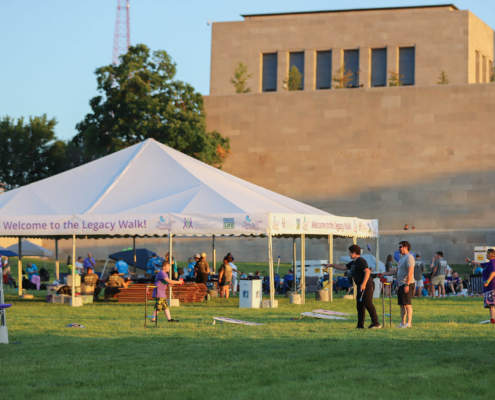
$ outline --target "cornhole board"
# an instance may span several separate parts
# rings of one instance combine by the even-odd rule
[[[349,316],[353,315],[355,314],[350,314],[334,311],[319,309],[317,310],[313,310],[312,312],[314,313],[328,315],[332,315]]]
[[[344,320],[348,320],[348,318],[344,318],[336,316],[330,315],[319,314],[312,312],[303,312],[302,314],[301,312],[301,317],[298,319],[302,319],[304,317],[308,317],[320,319],[331,319]]]
[[[490,323],[490,320],[487,320],[479,322],[481,324],[485,324]]]
[[[257,323],[240,320],[222,317],[213,317],[213,324],[211,325],[215,325],[218,320],[221,323],[225,322],[234,324],[238,324],[252,326],[256,326],[265,325],[263,324]]]

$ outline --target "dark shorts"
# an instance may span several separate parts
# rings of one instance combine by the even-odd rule
[[[105,293],[113,295],[116,294],[120,293],[120,288],[118,287],[106,287],[105,289]]]
[[[159,298],[155,299],[157,300],[155,308],[157,312],[164,310],[169,309],[167,299],[165,298]]]
[[[219,286],[222,287],[229,286],[231,282],[229,281],[227,282],[223,282],[219,283]]]
[[[409,292],[405,293],[404,289],[407,285],[403,285],[399,287],[398,292],[398,304],[401,305],[411,305],[412,303],[412,299],[415,289],[415,283],[411,283],[410,285],[409,283]]]

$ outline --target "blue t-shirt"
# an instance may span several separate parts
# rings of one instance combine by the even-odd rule
[[[479,274],[483,272],[483,268],[481,267],[477,267],[474,272],[475,274]],[[485,262],[484,264],[486,264]]]
[[[486,263],[480,263],[483,268],[482,276],[483,282],[484,284],[488,279],[489,277],[492,272],[495,272],[495,259],[493,259]],[[492,279],[487,287],[483,287],[483,293],[489,292],[495,290],[495,278],[493,279]]]
[[[115,266],[120,274],[128,274],[129,267],[127,263],[121,260],[117,262]]]
[[[192,262],[188,264],[189,276],[194,276],[194,268],[196,263],[194,262]]]
[[[31,277],[34,275],[38,275],[38,269],[36,265],[34,264],[33,263],[31,267],[26,269],[26,271],[28,274],[28,279],[31,280]]]

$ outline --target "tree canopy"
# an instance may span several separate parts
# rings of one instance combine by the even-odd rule
[[[98,91],[102,94],[90,100],[91,111],[76,127],[78,133],[72,141],[83,149],[85,159],[98,158],[151,138],[206,163],[220,167],[230,152],[230,141],[217,132],[207,132],[206,127],[203,97],[191,85],[174,79],[176,74],[176,65],[166,51],[151,51],[147,46],[140,44],[129,48],[127,53],[121,56],[120,65],[110,65],[99,68],[95,71]]]
[[[48,119],[46,115],[39,117],[30,117],[27,124],[23,118],[16,120],[7,116],[0,119],[0,182],[5,183],[6,190],[8,190],[46,178],[67,169],[66,149],[68,144],[57,139],[54,131],[57,121],[53,119]]]

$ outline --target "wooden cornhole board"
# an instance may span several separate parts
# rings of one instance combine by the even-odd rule
[[[213,317],[213,321],[214,320],[212,325],[215,325],[217,321],[221,322],[221,323],[225,322],[234,324],[238,324],[252,326],[260,326],[265,324],[263,324],[239,320],[223,317]]]
[[[320,319],[329,319],[344,320],[348,320],[348,318],[344,318],[332,315],[316,314],[318,313],[310,312],[302,312],[301,315],[300,319],[303,317],[308,317]]]
[[[313,313],[329,315],[334,315],[349,316],[354,315],[335,311],[319,309],[318,310],[314,310],[312,311]]]

